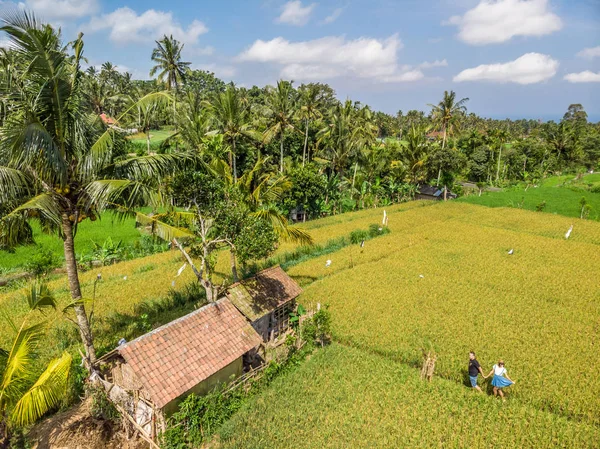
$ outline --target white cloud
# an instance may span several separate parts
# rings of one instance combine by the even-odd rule
[[[283,7],[281,15],[275,20],[279,23],[284,23],[299,26],[305,25],[308,21],[317,3],[313,3],[305,7],[301,4],[303,3],[299,0],[288,1]]]
[[[468,81],[488,81],[502,83],[512,82],[525,85],[541,82],[553,77],[556,73],[559,63],[547,55],[536,53],[527,53],[513,61],[505,63],[486,64],[464,70],[454,77],[453,81],[457,82]]]
[[[373,38],[360,38],[353,40],[347,40],[343,37],[326,37],[310,41],[292,42],[280,37],[268,41],[258,40],[236,58],[240,61],[270,63],[281,66],[281,77],[298,80],[317,79],[328,79],[346,76],[372,79],[383,82],[392,82],[411,81],[417,79],[417,71],[407,74],[408,67],[398,65],[397,58],[397,51],[402,48],[402,43],[396,34],[384,40],[380,40]]]
[[[505,42],[516,36],[543,36],[562,29],[562,22],[559,16],[551,12],[548,8],[548,0],[481,0],[479,4],[462,16],[454,16],[442,24],[449,25],[456,25],[459,29],[459,39],[469,44],[480,45]]]
[[[596,46],[598,47],[586,48],[577,53],[577,56],[580,57],[587,59],[592,59],[596,57],[600,57],[600,46]]]
[[[344,10],[344,8],[339,7],[341,8],[336,8],[331,14],[324,19],[322,23],[325,24],[329,24],[334,22],[340,17]]]
[[[110,30],[109,36],[112,41],[118,43],[143,42],[151,42],[165,35],[171,35],[182,42],[193,44],[197,42],[199,36],[207,32],[208,28],[201,22],[196,19],[185,29],[175,20],[172,13],[150,9],[139,15],[129,7],[122,7],[109,14],[93,18],[85,28],[93,33],[102,30]]]
[[[600,72],[596,73],[591,71],[587,70],[579,73],[570,73],[565,76],[564,79],[571,83],[581,83],[596,82],[600,82]]]
[[[0,48],[9,48],[11,44],[10,40],[5,38],[0,38]]]
[[[35,14],[46,19],[74,19],[94,15],[99,9],[99,4],[98,0],[26,0],[18,5],[34,11]]]
[[[437,67],[444,67],[448,66],[447,59],[442,59],[444,60],[436,60],[432,62],[427,62],[427,61],[420,64],[419,65],[418,67],[424,69],[432,68]]]

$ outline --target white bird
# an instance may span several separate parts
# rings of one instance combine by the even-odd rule
[[[360,247],[363,248],[365,244],[365,240],[362,240],[360,244]]]
[[[331,260],[327,260],[325,265],[326,269],[328,266],[329,268],[332,262]]]
[[[127,276],[124,276],[123,279],[124,280],[126,281],[127,280]]]
[[[573,229],[573,225],[572,224],[568,230],[565,235],[565,239],[569,239],[569,238],[571,234]]]
[[[420,278],[424,278],[424,275],[420,274],[419,276]]]
[[[175,281],[173,280],[171,284],[172,287],[175,287]]]
[[[511,248],[508,252],[508,255],[512,255],[514,252],[513,248],[512,250]]]
[[[181,266],[177,273],[176,277],[179,277],[185,269],[187,265],[187,261],[182,267]]]

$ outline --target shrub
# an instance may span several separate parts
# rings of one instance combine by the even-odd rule
[[[106,421],[117,421],[121,417],[119,413],[110,400],[109,400],[103,387],[95,384],[88,383],[85,387],[86,396],[90,398],[90,412],[91,416],[97,419],[102,419]]]
[[[545,209],[546,205],[546,201],[542,201],[536,205],[536,210],[537,212],[541,212]]]
[[[60,262],[53,252],[40,246],[30,259],[25,265],[25,269],[37,277],[47,275],[52,269],[60,267]]]
[[[355,230],[350,233],[350,242],[353,244],[358,244],[369,237],[369,232],[364,230]]]
[[[318,344],[322,346],[329,341],[331,330],[331,315],[326,304],[309,319],[304,322],[302,326],[302,337],[307,343]]]

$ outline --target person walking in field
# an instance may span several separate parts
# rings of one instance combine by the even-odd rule
[[[468,372],[472,388],[478,391],[478,392],[482,392],[481,388],[477,384],[478,379],[478,375],[480,374],[485,377],[484,373],[479,363],[476,358],[475,352],[471,351],[469,354],[469,359]]]
[[[486,378],[493,374],[492,384],[494,396],[499,395],[503,401],[505,400],[504,395],[502,389],[509,386],[510,386],[516,383],[511,380],[507,373],[504,362],[503,360],[499,360],[498,364],[495,364],[490,372],[487,376],[483,376]]]

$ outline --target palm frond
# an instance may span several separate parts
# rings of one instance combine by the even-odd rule
[[[116,179],[157,179],[174,173],[186,163],[194,159],[193,155],[188,155],[184,153],[178,153],[176,154],[158,154],[134,157],[119,161],[110,166],[105,169],[105,173]]]
[[[30,287],[29,291],[25,294],[25,298],[30,310],[31,311],[38,310],[42,310],[49,307],[56,309],[56,303],[55,299],[47,285],[48,284],[43,283],[33,282]]]
[[[191,232],[188,229],[176,227],[160,221],[158,218],[138,212],[136,215],[136,221],[143,226],[149,227],[151,228],[150,232],[153,234],[166,241],[172,241],[173,239],[188,238],[195,238],[196,236]]]
[[[4,201],[9,198],[17,198],[26,194],[29,189],[28,179],[22,171],[7,167],[0,166],[0,195]]]
[[[290,226],[287,217],[286,217],[273,208],[265,208],[256,211],[252,214],[258,218],[270,221],[272,223],[274,231],[284,240],[295,242],[304,245],[310,245],[314,243],[312,238],[308,232],[296,227]]]
[[[34,358],[33,352],[43,335],[44,323],[39,323],[26,328],[24,321],[15,338],[7,359],[3,377],[0,385],[0,389],[11,399],[18,397],[22,379],[27,377],[30,373],[32,363]]]
[[[135,206],[148,205],[158,206],[162,204],[161,198],[160,194],[147,183],[122,179],[107,179],[90,182],[84,189],[84,195],[81,196],[78,206],[85,210],[89,209],[93,207],[99,212],[109,208],[121,213],[131,213],[130,209]]]
[[[25,426],[33,423],[51,409],[58,405],[65,392],[67,386],[72,360],[70,353],[64,352],[60,358],[52,360],[48,366],[35,383],[19,400],[16,404],[11,416],[13,422],[19,426]]]

